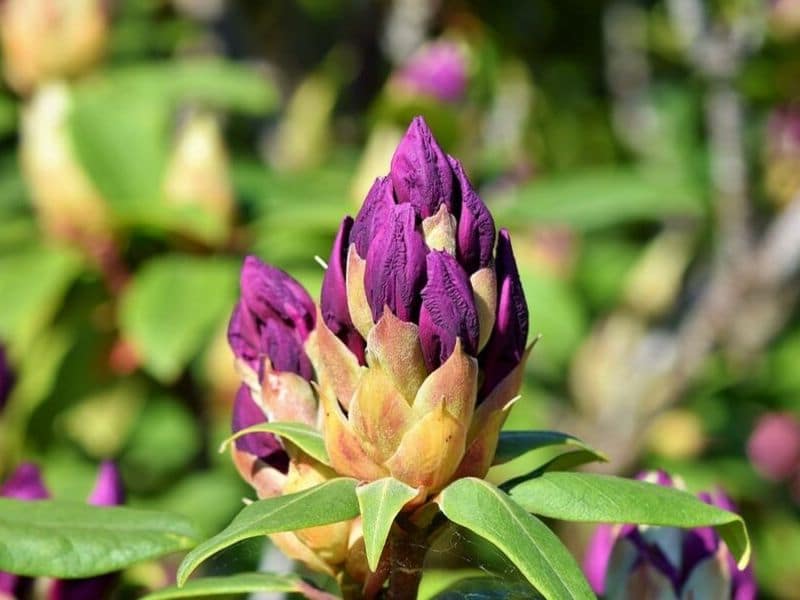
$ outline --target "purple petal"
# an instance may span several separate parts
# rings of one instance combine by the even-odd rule
[[[429,371],[434,370],[450,356],[455,348],[456,338],[460,338],[465,352],[474,355],[477,347],[479,332],[478,316],[472,289],[468,277],[455,258],[446,252],[432,250],[427,257],[427,283],[422,292],[422,306],[420,311],[419,332],[425,362]]]
[[[443,202],[453,214],[453,174],[446,155],[435,140],[431,131],[422,117],[418,116],[414,118],[406,133],[397,148],[391,162],[391,177],[398,202],[411,204],[423,219],[436,213]]]
[[[265,323],[261,331],[261,346],[265,355],[269,358],[274,369],[279,372],[290,372],[295,373],[308,380],[313,378],[313,367],[296,332],[280,321],[272,319]]]
[[[459,185],[461,202],[457,233],[457,242],[456,247],[458,260],[470,274],[491,264],[495,241],[495,224],[491,214],[472,186],[460,162],[450,157],[449,160]]]
[[[376,179],[356,217],[350,233],[349,242],[355,244],[358,255],[362,258],[366,258],[368,249],[376,231],[381,229],[392,209],[395,204],[391,177],[381,177]]]
[[[510,238],[507,230],[501,229],[499,233],[495,264],[498,289],[498,302],[495,325],[490,339],[480,357],[486,375],[482,393],[484,397],[520,363],[526,346],[529,326],[528,310],[511,245]]]
[[[344,342],[358,359],[361,364],[365,364],[365,342],[353,325],[348,306],[346,284],[346,265],[348,250],[348,242],[353,223],[353,218],[346,217],[342,222],[334,242],[322,285],[320,303],[320,310],[324,321],[328,328]]]
[[[607,570],[614,546],[618,538],[615,532],[614,526],[604,524],[597,527],[587,547],[582,566],[587,579],[595,593],[601,596],[604,592]]]
[[[40,500],[49,498],[49,494],[42,479],[40,471],[37,466],[31,463],[23,463],[16,470],[6,481],[0,489],[0,496],[5,497],[28,501],[33,500]]]
[[[449,42],[439,42],[422,49],[409,60],[396,75],[398,81],[419,93],[432,96],[443,102],[456,102],[463,98],[467,87],[467,60],[456,44]]]
[[[100,466],[95,485],[88,499],[89,504],[104,506],[112,506],[124,504],[125,499],[125,495],[123,483],[120,473],[114,462],[110,461],[104,461]]]
[[[267,432],[259,432],[245,435],[237,439],[235,443],[237,449],[258,457],[265,462],[284,473],[288,472],[288,456],[275,435]],[[232,432],[235,433],[243,429],[256,425],[267,422],[267,417],[253,399],[247,386],[241,385],[237,393],[234,403],[232,419]]]
[[[7,358],[4,346],[0,343],[0,412],[4,408],[14,383],[15,377]]]
[[[249,312],[240,300],[235,306],[229,322],[227,335],[229,344],[236,357],[247,362],[253,370],[259,371],[260,337],[255,319]]]
[[[674,482],[670,474],[663,470],[659,469],[658,470],[648,471],[642,471],[635,476],[637,480],[650,482],[665,487],[675,487]]]
[[[416,229],[416,219],[413,207],[406,204],[393,206],[390,217],[381,229],[377,231],[367,254],[365,274],[365,285],[367,297],[375,323],[381,317],[385,305],[400,319],[409,322],[416,322],[420,301],[420,292],[425,283],[425,257],[427,250],[421,235]]]
[[[241,274],[241,297],[246,307],[261,321],[276,319],[283,321],[286,325],[298,331],[300,338],[304,341],[313,329],[315,322],[315,310],[313,301],[301,284],[283,271],[273,266],[264,263],[254,256],[247,256]]]

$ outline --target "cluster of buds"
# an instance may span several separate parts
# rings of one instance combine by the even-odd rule
[[[707,527],[687,530],[657,527],[626,525],[599,525],[590,543],[584,561],[584,571],[594,591],[600,596],[617,599],[658,598],[681,600],[708,598],[739,600],[755,600],[756,588],[752,566],[740,571],[734,558],[713,528]],[[711,493],[702,493],[698,496],[703,502],[730,511],[736,511],[732,502],[721,490]],[[682,483],[662,471],[639,474],[639,479],[665,486],[683,488]]]
[[[21,93],[27,93],[44,81],[77,75],[95,63],[104,53],[108,36],[108,14],[105,0],[6,0],[0,7],[0,38],[3,50],[3,65],[5,77],[12,88]]]
[[[343,219],[327,264],[318,311],[304,289],[288,275],[249,256],[242,269],[241,296],[229,325],[229,340],[245,382],[234,407],[234,430],[262,421],[299,421],[322,429],[331,468],[318,464],[287,442],[259,432],[237,439],[234,462],[263,498],[304,488],[336,474],[369,481],[391,476],[419,491],[406,508],[413,509],[457,477],[484,477],[493,459],[500,430],[519,389],[527,353],[528,312],[507,230],[496,233],[494,221],[457,160],[442,151],[422,118],[413,121],[393,156],[390,175],[377,179],[356,218]],[[347,560],[358,547],[358,525],[338,524],[340,536],[297,533],[307,565],[330,571],[332,559]],[[341,554],[326,548],[326,564],[320,568],[318,543],[336,539]],[[297,548],[287,554],[298,558]]]
[[[94,600],[106,598],[117,582],[117,573],[112,573],[84,579],[62,580],[51,580],[43,582],[41,586],[31,578],[0,572],[0,600],[27,597],[35,586],[37,598],[45,598],[49,600]],[[0,496],[25,501],[46,500],[50,495],[43,481],[39,470],[33,463],[23,463],[0,488]],[[103,462],[99,468],[94,487],[88,498],[88,504],[100,506],[110,506],[124,504],[124,493],[121,476],[113,462]]]

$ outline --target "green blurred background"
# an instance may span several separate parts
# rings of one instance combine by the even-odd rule
[[[119,462],[132,504],[186,513],[209,535],[227,523],[249,493],[218,446],[229,430],[229,412],[238,381],[223,334],[237,291],[240,258],[250,252],[293,273],[317,297],[323,272],[314,256],[327,257],[340,217],[355,213],[373,178],[387,172],[391,152],[412,115],[423,114],[446,151],[462,159],[499,225],[512,230],[535,332],[542,333],[508,428],[559,428],[581,436],[611,456],[605,470],[631,475],[643,468],[664,468],[681,475],[692,491],[721,485],[736,499],[753,532],[756,571],[764,598],[796,598],[800,582],[800,322],[797,309],[800,254],[800,58],[800,7],[792,0],[536,0],[502,3],[485,0],[297,0],[5,0],[0,7],[4,83],[0,93],[0,338],[17,379],[0,416],[0,481],[22,460],[37,461],[56,497],[84,499],[101,458]],[[169,581],[174,563],[140,565],[126,574],[122,594],[130,597]],[[258,544],[214,565],[217,572],[236,572],[238,561],[258,561]],[[578,555],[590,530],[579,527],[560,531]],[[436,67],[442,50],[449,70]]]

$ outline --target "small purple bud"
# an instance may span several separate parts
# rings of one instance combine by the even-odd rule
[[[266,432],[259,432],[245,435],[237,439],[235,443],[237,449],[256,456],[268,464],[284,473],[288,473],[288,455],[274,434]],[[237,393],[234,403],[232,419],[232,432],[234,433],[252,426],[267,422],[267,417],[253,399],[249,388],[245,385],[241,385]]]
[[[381,229],[392,209],[395,204],[391,177],[378,177],[374,183],[356,217],[349,236],[349,242],[355,244],[358,255],[362,258],[366,258],[368,249],[376,231]]]
[[[6,481],[0,488],[0,496],[26,501],[48,499],[49,494],[42,478],[39,468],[35,465],[31,463],[23,463],[16,470]]]
[[[427,46],[413,56],[396,74],[396,80],[415,92],[431,96],[443,102],[453,103],[460,101],[464,97],[467,87],[467,62],[464,54],[455,43],[444,41]]]
[[[460,338],[465,352],[472,355],[476,354],[479,332],[479,322],[472,289],[468,277],[455,258],[446,252],[432,250],[427,257],[427,283],[422,292],[422,303],[419,322],[419,332],[423,355],[428,370],[432,371],[446,361],[455,348],[456,338]]]
[[[114,462],[110,461],[104,461],[100,466],[94,487],[88,499],[89,504],[101,506],[112,506],[125,504],[125,495],[123,482],[119,471]]]
[[[450,212],[454,214],[453,199],[453,173],[446,155],[435,140],[431,131],[422,116],[414,118],[406,133],[397,148],[391,162],[391,176],[397,201],[401,203],[410,203],[422,218],[430,217],[438,211],[440,205],[444,202]]]
[[[420,292],[425,283],[425,258],[427,250],[421,235],[416,229],[416,217],[412,205],[405,204],[392,207],[392,212],[382,228],[377,231],[367,254],[365,273],[365,286],[367,298],[375,323],[383,315],[384,306],[388,306],[395,316],[404,321],[415,322],[418,314],[420,301]]]
[[[481,356],[481,361],[486,376],[482,396],[484,397],[520,363],[526,347],[529,325],[528,310],[514,256],[509,234],[505,228],[499,231],[495,263],[498,291],[498,299],[495,326],[489,341]]]
[[[353,218],[346,217],[342,222],[334,242],[321,288],[320,309],[324,322],[333,333],[343,341],[358,359],[361,365],[365,364],[365,342],[354,326],[349,313],[346,284],[346,266],[348,250],[348,242],[353,223]]]
[[[4,346],[0,343],[0,412],[4,408],[14,383],[15,377],[7,358]]]
[[[309,380],[314,374],[310,361],[302,345],[315,325],[315,314],[313,301],[299,283],[281,270],[265,264],[251,255],[245,260],[241,276],[241,298],[234,309],[228,328],[228,341],[235,355],[246,362],[261,375],[263,358],[269,358],[275,370],[294,372]]]
[[[460,188],[461,205],[457,233],[457,258],[470,275],[474,272],[491,264],[493,251],[495,243],[495,224],[491,214],[486,206],[472,186],[461,164],[457,159],[450,158],[450,163],[455,174]]]

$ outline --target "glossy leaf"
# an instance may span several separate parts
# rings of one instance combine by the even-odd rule
[[[322,435],[319,431],[303,423],[295,422],[270,422],[256,425],[240,430],[225,440],[220,447],[221,452],[225,451],[232,442],[245,435],[252,433],[266,432],[276,434],[287,439],[311,457],[326,465],[330,464]]]
[[[256,592],[279,592],[284,593],[299,592],[302,581],[297,575],[283,575],[267,573],[246,573],[229,576],[209,577],[190,580],[183,587],[173,586],[146,595],[142,600],[169,600],[183,598],[192,598],[233,594],[242,594]]]
[[[200,544],[185,557],[178,570],[177,581],[179,585],[183,585],[187,578],[201,563],[214,554],[246,539],[273,533],[289,531],[333,523],[355,518],[360,513],[355,491],[357,480],[346,478],[337,478],[300,492],[257,501],[245,507],[222,532]]]
[[[544,473],[552,471],[560,471],[571,470],[579,466],[593,462],[605,462],[604,458],[599,457],[592,451],[584,449],[580,449],[567,452],[557,455],[535,469],[523,475],[518,476],[504,483],[500,486],[505,492],[527,480],[540,476]]]
[[[552,518],[583,522],[631,523],[659,526],[690,528],[705,526],[714,526],[722,537],[742,569],[748,563],[750,554],[750,542],[744,522],[738,515],[704,503],[688,492],[651,483],[599,474],[559,472],[551,472],[515,486],[510,492],[512,498],[530,512]]]
[[[572,446],[583,449],[593,454],[597,460],[607,460],[603,453],[592,448],[574,436],[565,433],[554,431],[502,431],[500,436],[493,464],[496,465],[505,463],[517,458],[530,451],[545,447],[561,445]]]
[[[146,369],[161,381],[172,382],[189,361],[200,351],[205,340],[230,309],[235,298],[238,265],[234,262],[207,260],[186,256],[168,256],[153,261],[142,268],[123,294],[120,318],[123,333],[135,346]]]
[[[417,494],[417,490],[393,478],[389,477],[360,486],[356,490],[363,523],[363,531],[367,558],[370,569],[375,572],[394,519],[406,503],[413,499]]]
[[[67,578],[86,577],[119,570],[132,564],[189,548],[196,543],[196,533],[193,527],[185,518],[168,513],[122,507],[100,507],[65,501],[39,501],[31,502],[0,498],[0,570],[22,575]]]
[[[473,478],[465,478],[456,481],[440,493],[437,502],[445,516],[453,522],[474,532],[498,547],[509,558],[532,585],[548,599],[590,599],[595,597],[574,558],[550,529],[537,518],[529,514],[506,494],[484,481]]]

